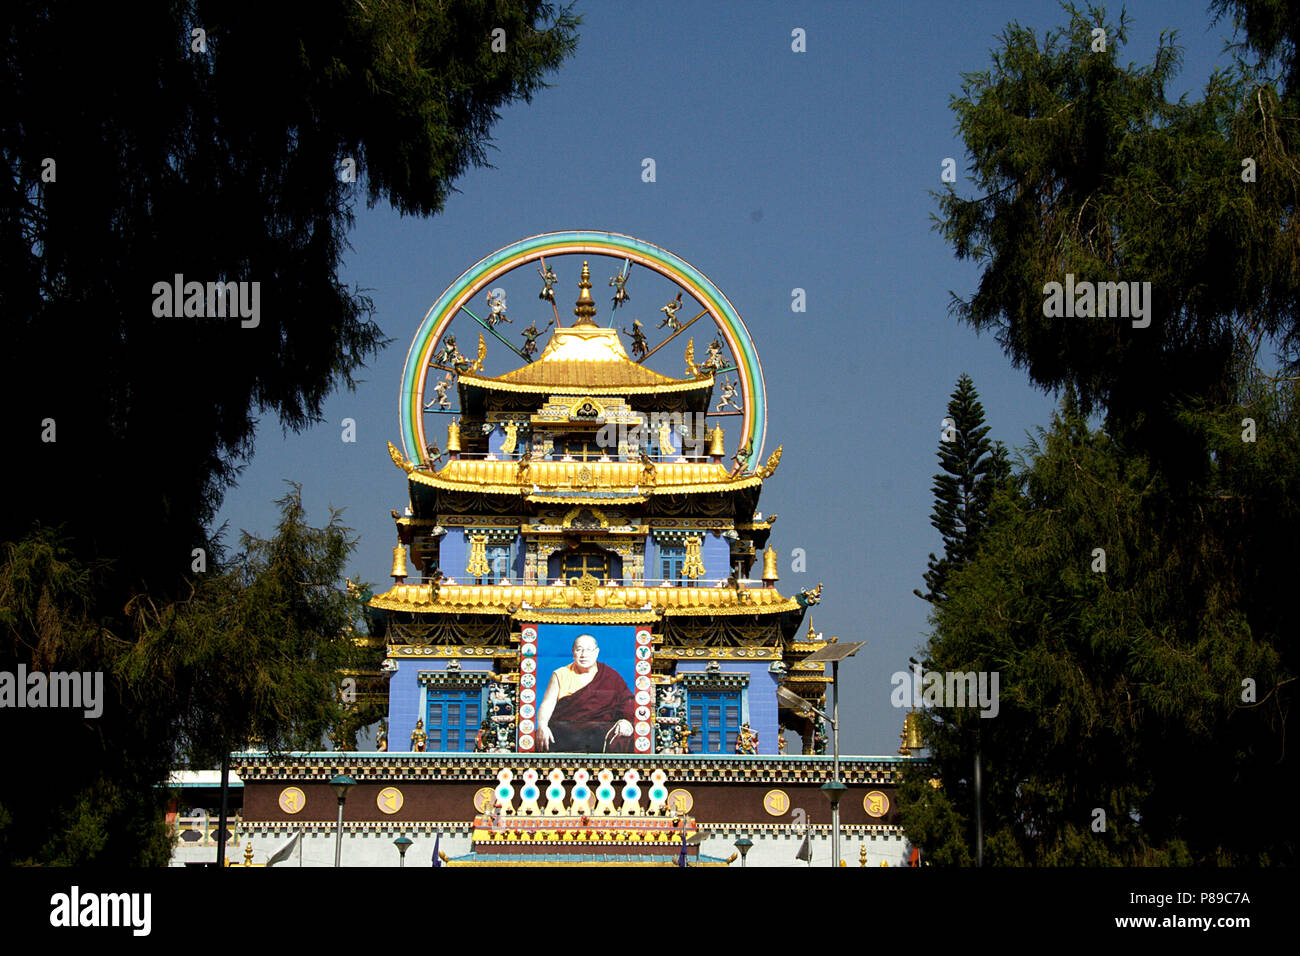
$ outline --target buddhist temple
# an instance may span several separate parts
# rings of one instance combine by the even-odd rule
[[[241,832],[259,861],[300,832],[302,865],[385,865],[417,865],[831,865],[828,726],[816,712],[827,710],[831,668],[806,658],[833,642],[813,629],[809,609],[821,600],[821,585],[784,589],[780,576],[774,516],[759,510],[764,481],[780,468],[782,447],[766,452],[766,388],[754,344],[733,305],[702,273],[664,249],[614,233],[574,232],[531,237],[488,256],[453,283],[425,317],[408,354],[399,406],[400,437],[387,450],[405,485],[406,500],[395,511],[391,586],[371,598],[371,641],[382,649],[382,669],[371,675],[388,700],[379,751],[237,756],[242,791]],[[839,856],[849,865],[904,865],[907,854],[893,801],[902,756],[839,756]],[[658,330],[626,318],[636,276],[645,271],[667,279],[681,290],[662,307]],[[541,277],[542,291],[512,318],[491,284],[523,266]],[[593,268],[610,266],[614,300],[608,309],[593,299]],[[500,374],[486,374],[488,346],[512,361]],[[573,306],[562,310],[559,271],[567,275]],[[681,360],[678,374],[651,369],[673,354]],[[335,783],[346,778],[340,831]],[[472,359],[460,350],[477,339]]]

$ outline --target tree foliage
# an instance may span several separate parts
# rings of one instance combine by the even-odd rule
[[[8,661],[55,670],[105,669],[111,673],[105,716],[95,721],[27,714],[23,719],[25,780],[41,780],[44,805],[3,788],[9,859],[158,863],[166,858],[146,831],[157,821],[156,785],[173,757],[173,734],[210,754],[218,737],[310,738],[326,715],[306,696],[324,687],[316,677],[288,669],[327,629],[328,617],[277,633],[257,608],[295,593],[278,556],[246,551],[247,579],[192,571],[195,548],[219,566],[218,546],[207,533],[223,495],[253,451],[254,427],[267,416],[294,431],[319,421],[326,396],[354,378],[384,341],[369,299],[338,277],[355,203],[385,201],[405,215],[439,212],[459,175],[487,160],[488,133],[502,106],[531,98],[576,46],[576,17],[539,0],[273,3],[154,0],[123,10],[111,6],[15,0],[0,19],[0,154],[9,173],[0,187],[0,401],[12,420],[6,490],[15,506],[0,513],[12,605],[5,605]],[[177,282],[246,282],[258,288],[257,314],[223,318],[158,316],[156,285]],[[303,556],[304,580],[325,586],[328,554]],[[241,649],[216,624],[259,640]],[[301,593],[285,614],[313,614]],[[258,673],[228,654],[261,656]],[[250,726],[237,719],[241,700],[256,717]]]
[[[1177,407],[1188,399],[1222,403],[1236,398],[1238,358],[1254,355],[1263,340],[1274,342],[1291,368],[1300,357],[1297,321],[1300,298],[1300,129],[1294,104],[1265,79],[1245,68],[1215,72],[1199,99],[1170,101],[1165,92],[1182,63],[1173,35],[1163,35],[1154,60],[1147,66],[1120,66],[1128,21],[1107,22],[1100,10],[1068,8],[1070,24],[1040,37],[1015,22],[1006,28],[989,70],[968,74],[952,106],[969,153],[976,198],[962,198],[951,188],[939,198],[938,227],[959,258],[979,262],[982,272],[973,296],[953,300],[955,314],[979,330],[993,330],[1012,362],[1045,389],[1074,385],[1084,412],[1103,408],[1122,438],[1130,434],[1180,475],[1195,480],[1204,450],[1178,426]],[[1136,328],[1123,318],[1048,318],[1043,312],[1045,284],[1065,281],[1067,273],[1091,282],[1150,282],[1150,327]],[[1243,181],[1243,158],[1255,163],[1255,182]],[[1105,51],[1093,51],[1095,29],[1105,30]]]
[[[5,640],[2,657],[12,666],[29,649],[31,665],[46,670],[78,668],[103,671],[107,693],[102,716],[88,718],[78,711],[16,710],[25,727],[17,757],[23,766],[43,768],[42,786],[5,795],[6,813],[25,827],[0,827],[0,859],[71,863],[103,862],[165,864],[172,835],[161,830],[161,783],[170,767],[186,764],[208,767],[226,753],[254,744],[271,750],[314,749],[326,732],[350,719],[349,708],[339,693],[342,672],[374,665],[356,639],[364,635],[362,595],[341,586],[344,568],[356,542],[336,511],[323,529],[307,526],[298,486],[278,501],[282,517],[271,540],[243,534],[239,552],[196,578],[186,597],[162,604],[140,594],[126,608],[127,629],[118,635],[91,616],[95,572],[81,568],[52,534],[44,533],[10,546],[0,572]],[[130,767],[107,772],[64,744],[67,735],[79,740],[89,730],[103,746],[132,756]]]
[[[942,536],[944,555],[940,558],[931,553],[925,578],[926,592],[914,591],[916,595],[933,603],[940,603],[946,597],[948,576],[968,561],[978,549],[993,491],[1008,475],[1009,467],[1004,446],[989,440],[983,408],[971,378],[962,373],[947,407],[947,418],[937,453],[943,473],[935,475],[932,489],[935,499],[930,522]]]
[[[909,832],[936,861],[966,862],[972,844],[972,729],[979,727],[984,764],[987,860],[995,864],[1290,863],[1295,855],[1295,830],[1283,805],[1284,781],[1292,771],[1284,742],[1294,650],[1256,605],[1261,596],[1244,561],[1259,543],[1255,515],[1244,511],[1239,496],[1206,496],[1198,513],[1178,522],[1167,515],[1168,488],[1144,456],[1129,452],[1103,431],[1090,430],[1076,408],[1066,404],[1011,492],[998,495],[984,549],[952,578],[949,599],[937,608],[924,666],[940,671],[998,671],[1001,708],[993,720],[968,710],[939,708],[927,714],[933,765],[914,775],[906,794],[916,810]],[[1290,461],[1289,489],[1257,489],[1253,504],[1293,521],[1297,510],[1286,502],[1300,475],[1300,434],[1295,424],[1271,420],[1266,455]],[[944,781],[942,800],[928,795],[925,781],[935,775]],[[1224,806],[1250,806],[1253,810],[1226,825]],[[1253,701],[1242,700],[1245,677],[1257,687]],[[1106,831],[1092,830],[1096,810],[1105,811]],[[1220,544],[1235,534],[1246,543],[1226,550]]]
[[[1201,98],[1171,102],[1163,95],[1180,59],[1168,36],[1149,67],[1118,67],[1125,26],[1069,7],[1070,25],[1041,38],[1013,23],[1004,34],[990,71],[969,76],[955,106],[983,199],[941,198],[941,228],[959,256],[983,263],[978,289],[956,312],[978,328],[994,328],[1006,352],[1037,384],[1066,392],[1059,415],[1027,453],[1014,485],[994,496],[982,548],[948,583],[948,599],[936,607],[924,666],[938,670],[994,670],[1000,675],[1000,712],[993,720],[967,710],[938,708],[926,714],[932,763],[911,772],[899,799],[908,829],[932,862],[967,863],[973,856],[972,762],[977,737],[983,757],[986,860],[996,864],[1294,864],[1298,832],[1283,797],[1296,770],[1286,745],[1294,696],[1300,623],[1278,555],[1288,553],[1300,532],[1300,428],[1296,368],[1298,137],[1294,55],[1300,4],[1243,0],[1215,5],[1244,24],[1243,57],[1211,78]],[[1154,309],[1147,329],[1113,318],[1048,319],[1043,314],[1043,285],[1071,271],[1080,279],[1151,281]],[[1090,47],[1097,26],[1110,38],[1105,53]],[[1256,182],[1243,179],[1243,156],[1256,161]],[[1093,410],[1105,414],[1102,428],[1088,426]]]

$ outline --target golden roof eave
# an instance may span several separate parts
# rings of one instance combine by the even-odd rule
[[[690,587],[596,587],[586,597],[579,588],[561,585],[477,585],[441,584],[435,593],[432,584],[397,584],[387,592],[372,599],[370,605],[377,608],[425,613],[542,613],[564,609],[581,609],[596,614],[608,611],[658,613],[669,615],[739,615],[780,613],[798,609],[798,602],[770,588]]]
[[[664,383],[620,384],[589,384],[593,376],[580,369],[575,369],[572,377],[551,383],[542,384],[509,382],[500,379],[462,374],[459,380],[460,385],[481,388],[485,390],[548,395],[556,393],[558,389],[570,390],[585,395],[638,395],[682,392],[712,388],[714,383],[713,375],[696,380],[676,380],[665,378]]]
[[[581,497],[583,492],[626,490],[631,493],[626,500],[632,504],[651,495],[736,491],[760,485],[770,473],[765,469],[733,476],[722,463],[656,461],[650,474],[639,461],[585,462],[458,459],[446,463],[435,473],[416,468],[407,472],[409,479],[418,484],[451,491],[524,495],[539,503],[564,503]]]

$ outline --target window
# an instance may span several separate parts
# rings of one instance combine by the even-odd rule
[[[573,459],[579,461],[597,461],[603,456],[609,455],[609,450],[601,447],[593,440],[577,439],[566,441],[563,446],[564,453]]]
[[[430,687],[427,692],[425,728],[428,735],[427,747],[428,751],[472,752],[481,720],[481,691],[476,688],[436,688]]]
[[[669,545],[659,547],[660,563],[660,578],[678,585],[691,586],[696,586],[695,579],[684,577],[683,572],[686,556],[686,548],[682,545]]]
[[[737,736],[741,723],[741,690],[722,691],[692,690],[690,696],[691,749],[693,753],[735,753]]]
[[[585,574],[590,575],[602,584],[608,579],[608,557],[605,552],[594,548],[580,548],[563,556],[562,577],[566,583],[574,583]]]
[[[491,570],[491,581],[498,581],[510,577],[511,569],[511,550],[510,545],[488,545],[485,550],[485,558]]]

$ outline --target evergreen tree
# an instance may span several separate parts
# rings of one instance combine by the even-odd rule
[[[981,199],[942,198],[942,229],[958,254],[984,265],[976,293],[955,311],[978,328],[994,328],[1009,357],[1040,386],[1063,389],[1067,400],[1011,490],[994,494],[981,548],[946,580],[946,599],[937,603],[925,665],[936,670],[997,670],[1001,708],[996,720],[942,707],[926,713],[932,766],[913,769],[899,799],[906,825],[932,860],[962,863],[972,858],[971,729],[983,737],[986,856],[993,863],[1255,864],[1296,862],[1298,828],[1285,800],[1295,768],[1286,744],[1295,694],[1300,618],[1278,553],[1288,553],[1300,532],[1300,393],[1297,388],[1300,245],[1295,242],[1300,140],[1295,61],[1300,5],[1290,0],[1225,0],[1214,7],[1237,18],[1258,61],[1214,74],[1200,99],[1165,99],[1180,53],[1167,37],[1149,68],[1117,65],[1126,27],[1069,7],[1070,25],[1041,38],[1013,23],[988,72],[970,75],[955,103]],[[1090,281],[1150,281],[1150,326],[1136,328],[1119,318],[1059,320],[1044,314],[1044,284],[1070,273]],[[1206,767],[1216,767],[1217,802],[1198,799]],[[1224,805],[1252,808],[1229,826],[1220,815]],[[1105,412],[1104,428],[1090,430],[1085,415]],[[1270,345],[1282,374],[1265,372]],[[1093,47],[1097,28],[1108,38],[1104,50]]]
[[[211,753],[220,749],[195,719],[239,713],[209,695],[250,693],[253,714],[277,699],[266,678],[244,686],[218,648],[242,657],[250,651],[212,639],[188,651],[176,642],[183,626],[209,633],[194,616],[216,599],[217,545],[207,533],[223,495],[251,455],[259,417],[296,431],[318,422],[327,396],[353,378],[384,343],[370,300],[338,279],[355,204],[385,201],[404,214],[435,215],[464,171],[486,163],[489,134],[502,106],[531,98],[577,45],[577,18],[540,0],[266,3],[243,0],[147,0],[129,10],[57,0],[17,0],[5,6],[0,72],[0,157],[9,173],[0,202],[0,402],[14,422],[5,489],[16,506],[0,510],[0,529],[13,596],[0,665],[106,672],[106,703],[99,719],[31,711],[14,732],[23,738],[23,775],[6,774],[0,788],[9,859],[116,864],[166,861],[151,834],[159,818],[156,786],[170,766],[177,731]],[[159,313],[156,287],[179,275],[188,283],[242,282],[259,289],[257,314],[221,319]],[[320,706],[304,693],[322,682],[276,671],[304,713],[279,712],[277,727],[318,722]],[[260,630],[267,661],[302,661],[300,632]],[[134,640],[158,649],[156,663],[122,656]],[[194,548],[207,552],[206,573],[191,564]],[[112,68],[87,72],[110,51]],[[498,27],[508,36],[504,49],[492,49]],[[181,674],[197,682],[193,694],[182,692]],[[233,633],[252,634],[253,612]]]
[[[933,603],[940,603],[946,595],[948,578],[953,571],[965,565],[978,549],[993,490],[1006,479],[1009,469],[1005,447],[989,440],[983,408],[971,378],[963,372],[949,401],[938,453],[943,472],[935,476],[932,489],[935,500],[930,523],[941,533],[944,547],[942,559],[930,554],[925,580],[926,593],[914,589],[915,595]]]
[[[343,571],[356,541],[335,512],[323,529],[307,526],[298,486],[278,501],[282,517],[271,540],[242,535],[240,552],[225,561],[220,556],[183,599],[161,603],[141,594],[127,606],[127,630],[115,633],[92,615],[96,571],[84,569],[48,531],[11,546],[0,569],[1,628],[0,660],[13,661],[22,646],[30,648],[32,665],[49,670],[54,664],[104,672],[106,687],[129,692],[129,711],[115,716],[148,737],[168,742],[165,751],[154,760],[107,774],[61,749],[62,733],[113,716],[114,696],[103,702],[105,713],[87,721],[79,711],[17,710],[11,759],[23,767],[41,766],[51,751],[65,755],[38,786],[19,789],[0,798],[0,862],[166,864],[173,835],[162,828],[164,791],[157,787],[167,769],[179,765],[209,767],[254,741],[270,750],[317,749],[324,733],[351,717],[338,692],[343,672],[378,663],[367,659],[356,639],[363,634],[361,597],[343,588]]]

